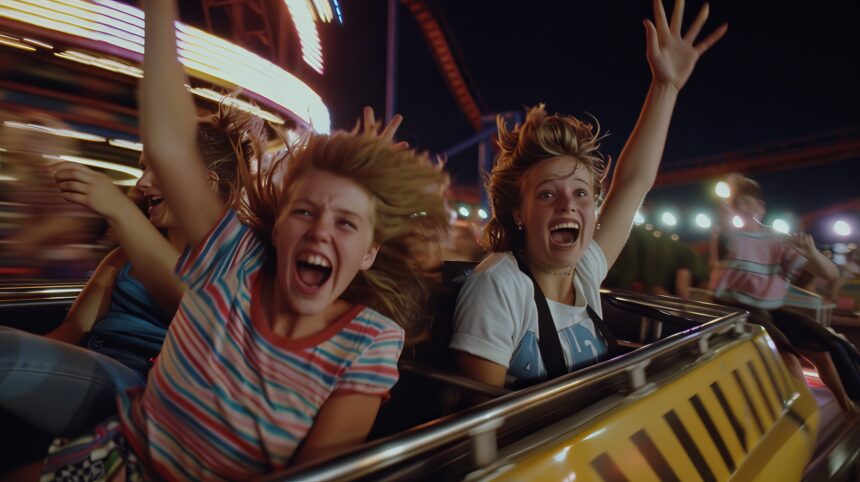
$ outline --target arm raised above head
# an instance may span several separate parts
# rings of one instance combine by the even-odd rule
[[[698,44],[693,44],[708,16],[708,4],[704,5],[685,35],[681,35],[684,0],[676,0],[671,22],[667,21],[661,0],[654,0],[655,23],[645,19],[647,47],[647,57],[652,73],[652,82],[638,120],[619,157],[609,190],[600,215],[600,230],[595,233],[594,238],[605,254],[608,267],[613,265],[625,243],[636,211],[653,185],[658,171],[672,115],[679,91],[688,80],[699,57],[724,35],[728,25],[723,25]]]
[[[190,245],[195,247],[216,223],[223,210],[223,205],[216,193],[210,188],[205,167],[198,151],[196,140],[197,125],[195,109],[191,95],[186,89],[187,78],[178,59],[175,26],[177,7],[175,0],[145,0],[144,5],[146,21],[144,67],[145,75],[141,82],[141,129],[147,158],[159,181],[168,206],[176,217]]]

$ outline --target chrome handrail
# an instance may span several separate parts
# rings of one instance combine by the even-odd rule
[[[72,283],[56,283],[47,285],[23,284],[4,286],[0,286],[0,302],[47,301],[61,299],[75,299],[85,285],[77,281]]]
[[[352,480],[382,469],[390,467],[454,441],[469,438],[472,432],[489,423],[497,422],[523,413],[527,410],[535,410],[575,391],[639,366],[642,362],[696,343],[703,336],[715,333],[724,333],[745,323],[747,312],[715,304],[708,307],[723,313],[720,317],[686,331],[679,333],[630,353],[564,376],[499,398],[440,419],[434,422],[356,448],[343,454],[335,459],[331,458],[303,467],[297,467],[264,479],[271,480],[294,478],[306,481]],[[652,304],[646,297],[632,293],[619,294],[625,301]],[[614,295],[612,291],[602,290],[603,295]],[[680,304],[670,300],[665,300],[669,304]],[[699,302],[688,303],[698,306]]]

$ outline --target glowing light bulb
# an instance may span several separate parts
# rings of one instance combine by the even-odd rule
[[[662,214],[661,219],[664,224],[668,226],[674,226],[677,224],[677,220],[675,216],[671,213],[667,211]]]
[[[790,226],[785,220],[781,219],[775,219],[772,224],[773,229],[778,232],[786,234],[790,232]]]

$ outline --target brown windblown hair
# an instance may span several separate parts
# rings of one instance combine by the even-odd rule
[[[575,169],[582,163],[592,174],[595,181],[595,196],[599,201],[609,163],[598,151],[602,137],[599,129],[572,116],[548,115],[542,103],[527,111],[525,122],[509,131],[502,116],[497,117],[499,151],[492,171],[486,177],[485,188],[489,197],[492,216],[485,228],[481,241],[482,247],[492,252],[517,251],[524,248],[525,238],[523,232],[517,229],[512,210],[520,206],[522,181],[530,169],[544,160],[560,156],[569,156],[577,162]]]
[[[197,138],[198,151],[207,169],[217,174],[217,193],[229,206],[235,202],[241,191],[239,184],[239,166],[244,164],[254,157],[256,144],[263,139],[264,122],[259,118],[221,104],[217,113],[198,119]]]
[[[366,305],[389,317],[408,330],[415,328],[423,318],[429,291],[428,281],[410,248],[409,237],[433,232],[444,233],[448,227],[448,213],[442,194],[449,180],[440,166],[411,150],[397,149],[374,134],[353,131],[326,135],[310,135],[304,143],[271,162],[264,175],[252,177],[246,168],[240,171],[246,192],[247,211],[253,214],[246,221],[257,233],[260,239],[268,242],[272,255],[271,233],[280,211],[288,201],[295,181],[311,170],[320,170],[350,179],[371,194],[374,201],[374,241],[381,244],[372,268],[359,272],[343,294],[345,300]]]

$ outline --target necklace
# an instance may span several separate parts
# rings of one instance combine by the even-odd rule
[[[543,266],[530,260],[528,257],[523,254],[524,259],[526,260],[529,265],[540,272],[554,276],[563,277],[568,277],[572,276],[573,271],[573,267],[569,267],[562,269],[558,270],[554,270]]]

